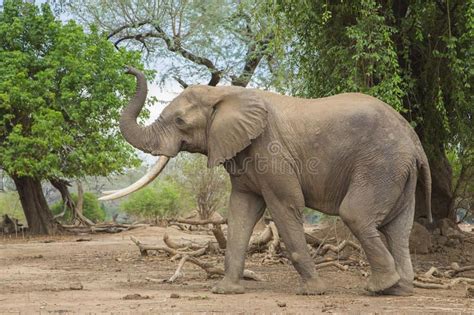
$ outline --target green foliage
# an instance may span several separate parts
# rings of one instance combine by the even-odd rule
[[[28,176],[43,179],[55,177],[78,178],[88,175],[105,175],[139,163],[132,148],[123,140],[116,128],[120,110],[134,91],[134,78],[124,74],[123,67],[128,64],[139,65],[139,54],[123,51],[118,52],[93,26],[88,34],[71,19],[65,25],[55,18],[47,4],[38,7],[20,0],[6,0],[0,13],[0,105],[0,165],[9,175]]]
[[[271,0],[261,7],[260,14],[274,15],[276,21],[270,31],[278,30],[272,44],[279,58],[286,61],[280,69],[280,76],[288,77],[287,73],[294,74],[287,80],[278,80],[279,88],[307,97],[321,97],[343,92],[362,92],[377,96],[401,112],[415,125],[423,123],[423,128],[427,130],[425,144],[433,143],[435,138],[448,145],[472,146],[473,131],[472,124],[472,78],[474,66],[474,1],[453,1],[447,2],[411,0],[398,5],[391,1],[362,0],[346,2]]]
[[[94,222],[101,222],[105,220],[106,215],[105,211],[94,194],[89,192],[85,192],[83,196],[84,200],[83,201],[83,215]],[[62,213],[63,209],[63,204],[60,200],[51,206],[51,210],[54,215]],[[72,214],[70,210],[67,210],[62,220],[68,223],[72,218]],[[72,199],[76,205],[78,199],[77,194],[71,194]]]
[[[6,214],[11,218],[15,218],[24,223],[26,222],[25,218],[19,198],[18,193],[16,192],[2,192],[0,195],[0,220],[3,215]]]
[[[181,208],[180,193],[179,187],[173,181],[159,180],[154,183],[132,194],[126,201],[121,204],[120,208],[127,213],[133,215],[144,217],[144,218],[156,220],[168,217],[172,217],[177,215]]]

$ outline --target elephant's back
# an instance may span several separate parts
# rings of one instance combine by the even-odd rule
[[[302,145],[307,145],[315,141],[322,145],[330,145],[338,147],[344,145],[346,150],[351,150],[352,147],[359,148],[363,144],[374,146],[390,144],[401,147],[407,145],[412,147],[419,144],[419,139],[410,124],[397,112],[390,106],[378,99],[371,96],[359,93],[346,93],[318,99],[305,99],[285,97],[274,99],[271,103],[270,113],[275,117],[275,122],[284,129],[284,134],[288,134],[291,139]]]
[[[353,175],[356,170],[365,169],[371,172],[378,172],[385,169],[387,165],[399,163],[403,164],[418,158],[420,150],[418,138],[413,129],[405,119],[388,105],[373,97],[357,93],[348,93],[320,99],[308,100],[287,98],[281,103],[270,110],[270,114],[276,116],[276,126],[283,141],[289,149],[291,155],[301,160],[298,165],[316,165],[310,172],[305,169],[300,172],[301,176],[300,180],[305,191],[308,204],[312,204],[328,213],[332,213],[342,199]]]

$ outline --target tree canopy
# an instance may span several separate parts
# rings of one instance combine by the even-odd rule
[[[215,1],[199,0],[195,1],[165,0],[142,1],[138,0],[58,0],[64,10],[86,25],[96,25],[118,48],[131,47],[141,49],[149,61],[156,64],[161,70],[159,76],[162,82],[167,79],[176,80],[184,87],[190,84],[203,84],[216,85],[220,83],[229,83],[233,85],[246,86],[252,81],[261,86],[268,84],[268,66],[272,61],[267,52],[267,45],[271,36],[258,36],[262,26],[254,20],[253,10],[256,6],[254,1]]]
[[[6,0],[0,13],[0,116],[0,166],[15,180],[25,212],[36,206],[42,213],[50,211],[45,209],[44,197],[38,196],[42,207],[33,196],[26,196],[33,190],[42,195],[40,182],[45,179],[60,178],[78,178],[88,175],[106,175],[127,166],[137,165],[138,161],[131,147],[122,139],[117,128],[120,110],[134,89],[134,79],[124,74],[124,65],[140,65],[140,54],[123,50],[119,51],[93,27],[87,34],[74,20],[64,24],[56,18],[48,5],[44,4],[40,7],[17,0]],[[31,231],[47,232],[44,220],[51,221],[50,215],[41,220],[33,214],[26,214]],[[28,190],[25,185],[32,185]]]

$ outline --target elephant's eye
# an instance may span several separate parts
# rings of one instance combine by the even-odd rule
[[[180,117],[176,117],[175,119],[175,123],[179,126],[181,126],[185,125],[185,121],[181,118]]]

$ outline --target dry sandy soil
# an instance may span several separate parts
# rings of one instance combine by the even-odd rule
[[[142,313],[313,313],[428,313],[459,313],[474,314],[474,299],[466,298],[466,286],[461,284],[450,290],[435,290],[417,289],[413,297],[371,297],[363,290],[366,279],[356,267],[343,271],[328,268],[321,270],[320,274],[330,285],[330,290],[325,296],[298,296],[294,294],[298,281],[298,277],[292,266],[286,264],[270,265],[259,265],[257,258],[247,259],[247,267],[266,279],[262,282],[245,281],[247,293],[240,295],[223,296],[210,293],[210,288],[217,279],[206,279],[204,272],[193,265],[185,265],[185,275],[173,284],[150,282],[145,278],[166,279],[173,274],[178,262],[171,262],[168,258],[157,256],[141,257],[137,248],[129,239],[132,234],[145,243],[160,244],[165,230],[175,240],[193,238],[197,242],[209,239],[207,235],[192,236],[170,228],[147,227],[117,234],[99,234],[88,236],[93,240],[86,242],[76,242],[82,236],[65,236],[49,238],[34,238],[28,239],[3,237],[0,241],[0,313],[42,314],[99,313],[133,314]],[[440,267],[459,258],[456,254],[448,253],[449,258],[442,254],[420,255],[413,258],[416,269],[425,271],[432,265]],[[130,294],[138,294],[148,299],[123,299]],[[460,255],[473,253],[473,246],[460,250]],[[81,285],[83,289],[77,290],[70,289]],[[171,298],[173,293],[178,294],[178,298]]]

